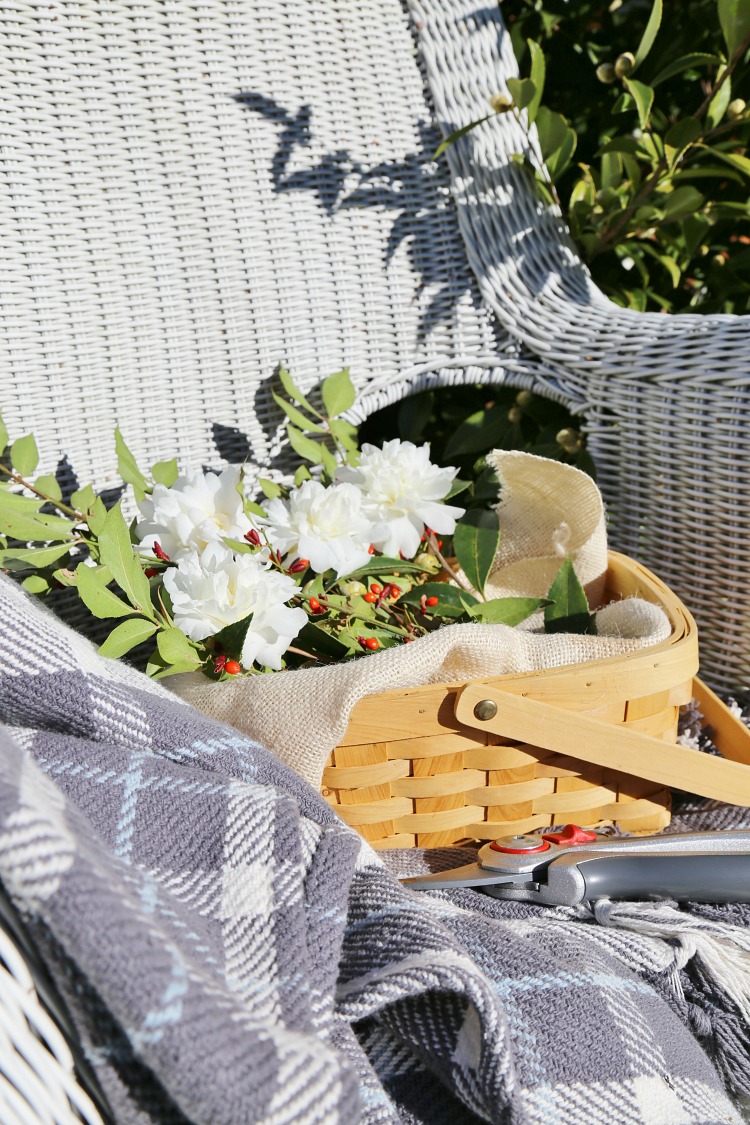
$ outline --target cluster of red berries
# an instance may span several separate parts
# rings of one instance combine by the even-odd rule
[[[365,637],[360,635],[357,639],[360,645],[365,649],[371,651],[375,651],[379,649],[380,643],[378,639],[374,637]]]
[[[363,595],[363,600],[369,604],[379,604],[387,597],[395,599],[399,597],[402,591],[400,587],[394,584],[388,584],[384,587],[377,583],[372,583],[369,588],[368,592]]]

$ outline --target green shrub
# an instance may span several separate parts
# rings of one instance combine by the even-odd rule
[[[591,0],[512,0],[502,7],[524,78],[509,84],[513,104],[501,96],[492,108],[516,113],[524,126],[534,120],[550,176],[535,175],[540,194],[559,205],[596,283],[616,304],[640,310],[742,313],[750,309],[750,161],[745,154],[750,128],[750,65],[750,0],[615,0],[609,4]]]

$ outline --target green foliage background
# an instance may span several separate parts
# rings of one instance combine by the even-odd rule
[[[523,74],[531,72],[533,44],[540,44],[547,64],[542,104],[565,117],[578,140],[568,166],[553,172],[556,192],[572,233],[598,285],[615,303],[645,311],[745,313],[750,307],[750,162],[745,155],[750,134],[750,70],[747,45],[750,31],[750,0],[627,0],[603,3],[598,0],[508,0],[501,6]],[[605,84],[597,74],[597,67],[612,65],[629,51],[635,57],[653,11],[662,18],[650,49],[632,74]],[[544,143],[545,121],[538,122]],[[726,64],[732,73],[721,79]],[[650,112],[644,112],[653,94]]]

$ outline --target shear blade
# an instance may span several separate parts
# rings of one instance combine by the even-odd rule
[[[450,889],[480,887],[491,885],[515,885],[519,883],[528,884],[529,878],[528,872],[522,875],[510,875],[491,871],[483,868],[478,863],[472,863],[462,867],[420,876],[405,878],[400,881],[416,889]]]

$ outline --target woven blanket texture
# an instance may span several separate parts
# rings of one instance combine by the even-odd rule
[[[595,912],[502,903],[467,890],[429,895],[409,891],[309,787],[271,753],[230,728],[217,725],[123,664],[106,660],[5,578],[0,579],[0,877],[61,994],[117,1123],[210,1123],[467,1125],[472,1122],[658,1125],[724,1125],[741,1121],[738,1098],[748,1091],[748,908],[600,904]],[[700,804],[688,809],[686,822],[740,824],[744,812]],[[415,852],[390,860],[418,866],[427,859]],[[429,859],[447,866],[463,858],[456,851]]]
[[[242,677],[231,683],[214,683],[200,673],[174,676],[169,682],[172,689],[198,710],[274,748],[277,755],[314,786],[319,787],[327,758],[343,737],[353,708],[362,697],[397,689],[536,671],[622,655],[668,639],[671,625],[661,608],[634,596],[605,607],[597,615],[597,635],[543,632],[540,613],[514,629],[506,625],[456,624],[361,660],[301,669],[280,675]],[[502,496],[497,508],[500,542],[486,590],[487,597],[544,597],[565,557],[571,558],[593,608],[601,604],[608,559],[603,500],[593,478],[571,466],[520,451],[495,451],[487,458],[497,472]],[[297,736],[304,729],[304,742]]]

